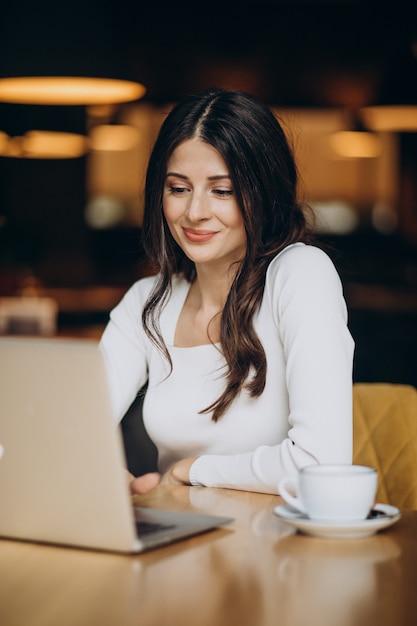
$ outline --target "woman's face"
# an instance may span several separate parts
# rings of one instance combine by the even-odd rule
[[[163,198],[163,208],[165,217],[172,236],[183,251],[196,265],[208,264],[219,269],[220,265],[229,267],[233,262],[243,260],[246,248],[246,236],[242,214],[237,203],[228,169],[221,155],[210,145],[196,138],[182,142],[173,152],[168,162]]]

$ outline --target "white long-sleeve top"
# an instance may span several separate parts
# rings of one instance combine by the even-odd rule
[[[141,312],[156,278],[148,277],[136,282],[112,312],[100,344],[105,358],[115,416],[120,421],[143,384],[149,382],[143,409],[145,427],[159,452],[159,468],[162,473],[175,461],[189,457],[198,457],[191,467],[190,484],[276,493],[279,480],[283,475],[292,474],[305,465],[317,463],[352,463],[352,368],[354,344],[347,327],[347,312],[339,277],[329,257],[318,248],[298,243],[287,247],[271,262],[267,271],[264,293],[260,308],[254,319],[254,326],[266,352],[267,370],[265,390],[259,398],[251,398],[244,389],[217,423],[212,422],[211,415],[199,413],[218,398],[224,387],[225,361],[218,346],[206,345],[182,348],[174,346],[175,328],[190,286],[182,277],[175,277],[171,296],[160,317],[161,331],[172,359],[173,369],[171,375],[166,360],[148,339],[142,327]]]

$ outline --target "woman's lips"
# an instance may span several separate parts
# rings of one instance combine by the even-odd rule
[[[200,242],[204,242],[208,241],[214,237],[217,233],[217,231],[199,230],[191,229],[187,228],[183,228],[184,235],[189,241],[198,243]]]

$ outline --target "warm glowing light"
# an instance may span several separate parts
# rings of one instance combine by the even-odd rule
[[[333,134],[329,138],[331,146],[337,156],[345,158],[374,158],[380,156],[381,148],[379,139],[375,134],[361,131],[341,131]]]
[[[5,132],[1,131],[0,132],[0,155],[4,155],[7,154],[8,150],[9,141],[9,137]]]
[[[117,110],[117,105],[109,103],[111,104],[101,104],[88,106],[87,111],[88,117],[95,120],[101,120],[109,118],[115,114]]]
[[[40,105],[90,105],[113,104],[134,101],[140,99],[146,92],[145,87],[139,83],[124,80],[82,77],[13,77],[13,78],[0,78],[0,102]]]
[[[395,132],[417,132],[417,106],[407,105],[393,105],[391,106],[382,106],[366,107],[361,110],[361,117],[366,127],[372,130],[378,131]]]
[[[7,141],[2,142],[0,136],[0,154],[4,156],[20,158],[43,159],[58,159],[75,158],[83,156],[88,150],[88,138],[79,134],[50,131],[29,131],[24,136],[18,137],[7,137]]]
[[[23,144],[23,150],[27,157],[34,158],[58,158],[79,157],[86,153],[88,149],[88,141],[86,137],[78,134],[48,131],[31,131],[25,134]]]
[[[140,133],[135,127],[128,125],[108,125],[106,124],[93,127],[90,133],[91,143],[91,149],[97,151],[126,151],[131,150],[138,145],[140,137]]]

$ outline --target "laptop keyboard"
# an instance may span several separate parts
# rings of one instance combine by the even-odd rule
[[[173,524],[167,524],[150,522],[140,521],[136,521],[136,527],[139,537],[146,535],[153,534],[163,531],[166,532],[166,531],[175,529],[177,527]]]

